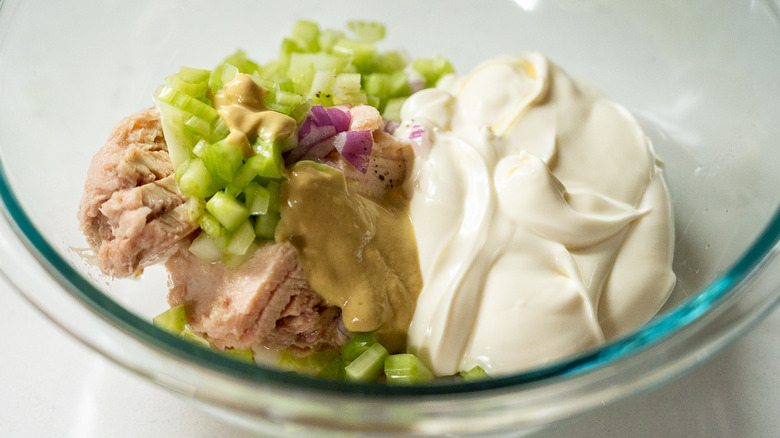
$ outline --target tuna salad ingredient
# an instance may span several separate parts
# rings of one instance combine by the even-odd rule
[[[438,376],[468,371],[478,365],[490,375],[506,374],[550,363],[594,347],[639,327],[653,316],[669,296],[676,280],[671,268],[674,234],[669,196],[663,180],[660,162],[643,130],[628,111],[606,98],[601,92],[568,76],[562,69],[537,52],[515,56],[501,56],[484,62],[468,75],[440,81],[436,88],[415,93],[402,107],[403,123],[395,133],[411,140],[419,149],[407,186],[412,195],[411,215],[416,234],[424,284],[409,331],[409,346]]]
[[[102,271],[111,276],[120,277],[140,275],[145,267],[163,260],[176,249],[176,245],[198,227],[189,220],[184,198],[173,179],[173,171],[157,110],[150,108],[123,119],[113,130],[106,144],[94,157],[90,165],[78,215],[81,228],[95,253],[95,260]]]
[[[114,277],[137,276],[150,264],[163,262],[169,274],[169,309],[156,318],[154,324],[185,339],[245,360],[275,352],[282,367],[331,379],[392,384],[421,384],[439,377],[474,380],[504,375],[543,366],[603,344],[644,324],[658,311],[674,287],[672,213],[660,161],[635,118],[596,89],[573,78],[541,54],[503,55],[482,63],[471,73],[460,78],[442,57],[411,61],[403,51],[379,51],[375,43],[384,37],[385,28],[377,23],[349,22],[353,37],[300,20],[282,44],[278,59],[259,65],[240,50],[212,70],[183,67],[154,92],[154,106],[122,121],[92,162],[78,216],[100,269]]]
[[[321,30],[313,23],[300,20],[283,44],[279,59],[260,66],[239,51],[212,70],[183,67],[154,92],[155,108],[144,110],[122,122],[95,160],[88,176],[80,214],[82,226],[100,268],[111,277],[137,276],[150,264],[164,262],[169,274],[169,302],[172,309],[183,309],[186,328],[169,330],[193,341],[227,351],[282,351],[297,358],[339,348],[355,330],[374,330],[392,352],[403,351],[407,329],[421,284],[413,231],[408,219],[408,200],[401,188],[411,150],[384,131],[383,110],[397,113],[405,98],[424,84],[408,75],[408,56],[402,51],[378,52],[373,44],[384,28],[376,23],[350,22],[357,40],[337,31]],[[331,214],[338,198],[361,228],[314,227],[312,220]],[[342,275],[362,288],[324,282],[322,263],[361,275]],[[340,194],[311,191],[305,181],[340,180]],[[307,256],[328,241],[352,242],[342,252]],[[438,62],[435,69],[428,68],[424,74],[445,74],[450,64]],[[366,255],[359,267],[337,260]],[[355,364],[347,374],[364,376]],[[163,313],[156,321],[171,321],[171,314]],[[345,310],[351,322],[341,321]]]

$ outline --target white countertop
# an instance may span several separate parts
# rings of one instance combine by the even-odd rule
[[[182,437],[193,438],[210,437],[231,438],[252,436],[207,415],[178,397],[107,360],[68,336],[4,284],[0,282],[0,331],[3,335],[3,352],[0,356],[0,434],[5,437],[70,437],[77,438]],[[780,312],[775,312],[755,330],[712,360],[691,373],[659,389],[607,406],[544,432],[540,436],[569,437],[649,437],[668,436],[701,437],[757,437],[780,436],[780,334]]]

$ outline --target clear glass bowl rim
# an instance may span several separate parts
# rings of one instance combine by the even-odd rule
[[[9,183],[2,158],[0,156],[0,192],[6,217],[12,225],[17,236],[46,271],[50,273],[61,287],[102,319],[149,346],[166,352],[195,365],[255,384],[272,384],[320,391],[334,395],[358,394],[376,396],[444,395],[466,393],[474,394],[495,389],[518,389],[522,386],[539,384],[543,381],[561,378],[572,379],[594,370],[606,367],[617,360],[635,355],[653,346],[689,325],[706,313],[714,311],[761,263],[780,239],[780,207],[776,210],[765,227],[754,242],[731,267],[718,276],[697,294],[630,334],[578,355],[519,374],[472,382],[446,381],[426,385],[398,386],[337,382],[244,363],[202,348],[163,331],[124,308],[91,284],[52,247],[35,227],[19,202]]]

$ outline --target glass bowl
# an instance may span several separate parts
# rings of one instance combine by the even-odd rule
[[[706,360],[757,323],[777,304],[780,273],[776,244],[780,235],[780,146],[780,108],[775,102],[780,93],[780,7],[776,1],[644,2],[515,0],[490,2],[404,1],[391,4],[361,1],[315,2],[205,1],[59,2],[4,0],[0,3],[0,189],[4,215],[0,225],[0,265],[7,280],[63,329],[117,363],[191,399],[205,409],[249,429],[274,435],[327,434],[337,431],[417,435],[525,432],[662,384]],[[490,380],[403,387],[332,382],[241,363],[190,344],[153,327],[149,319],[165,308],[165,271],[152,268],[139,280],[109,281],[79,255],[86,242],[78,230],[76,211],[89,161],[119,119],[151,104],[151,93],[164,77],[184,65],[210,68],[238,47],[260,61],[273,57],[281,39],[299,18],[313,19],[325,27],[341,28],[349,18],[376,20],[387,24],[388,36],[382,48],[405,48],[415,57],[445,54],[462,73],[492,55],[537,49],[575,76],[596,86],[637,116],[663,160],[672,196],[676,228],[675,270],[679,281],[667,306],[647,326],[603,346],[529,372]]]

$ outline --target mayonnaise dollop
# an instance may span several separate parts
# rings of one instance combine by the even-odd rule
[[[666,300],[676,280],[671,268],[673,248],[673,224],[669,198],[658,159],[640,126],[626,110],[604,97],[599,91],[575,80],[540,54],[529,53],[519,56],[502,56],[484,63],[465,78],[444,77],[436,88],[420,91],[407,100],[402,110],[403,123],[395,135],[408,137],[417,124],[425,128],[431,149],[418,149],[411,175],[407,183],[424,284],[408,334],[408,346],[439,375],[451,375],[478,365],[494,376],[541,365],[590,348],[648,322]]]

